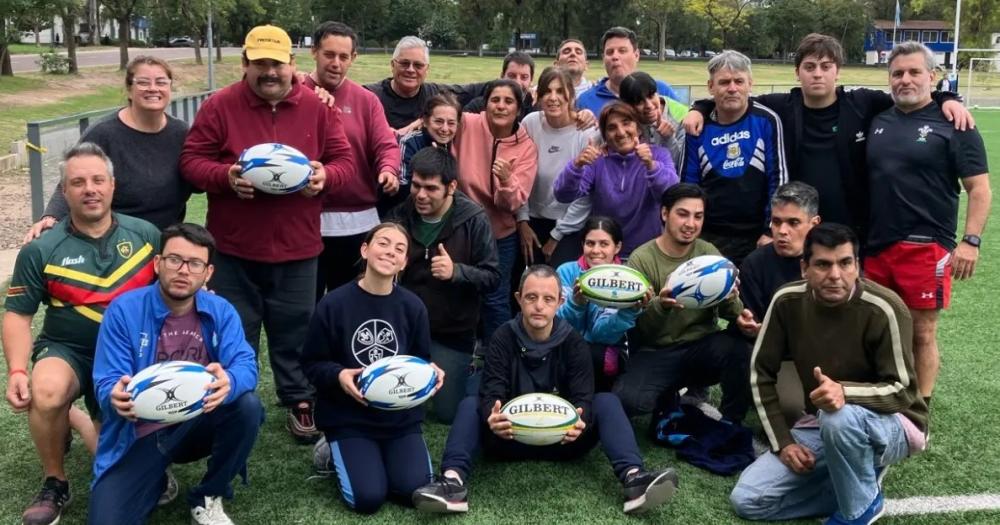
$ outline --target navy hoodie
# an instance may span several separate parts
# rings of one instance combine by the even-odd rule
[[[396,355],[412,355],[429,360],[430,335],[427,310],[419,298],[408,290],[395,285],[389,296],[374,295],[362,289],[357,281],[352,281],[328,293],[318,304],[311,320],[301,360],[305,374],[317,391],[315,425],[331,439],[362,437],[385,439],[403,434],[419,432],[424,413],[422,406],[400,411],[385,411],[364,406],[344,392],[339,382],[339,373],[346,368],[362,368],[381,358]]]

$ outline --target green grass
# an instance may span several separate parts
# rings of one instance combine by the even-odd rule
[[[387,504],[376,516],[362,518],[348,511],[339,500],[334,480],[305,481],[310,474],[311,447],[295,446],[283,428],[284,411],[277,407],[268,361],[263,358],[259,391],[269,412],[250,462],[250,486],[236,485],[236,499],[226,506],[236,523],[244,524],[343,523],[622,523],[743,523],[730,512],[727,496],[737,479],[714,476],[675,460],[672,452],[639,439],[648,466],[674,465],[681,474],[681,491],[671,504],[644,518],[627,518],[622,515],[619,486],[599,449],[592,451],[584,460],[567,464],[535,463],[497,464],[480,461],[471,484],[470,514],[448,518],[423,516],[395,504]],[[1000,313],[1000,243],[987,232],[975,279],[955,283],[952,308],[943,314],[939,333],[944,363],[934,400],[932,417],[933,439],[931,450],[892,469],[885,484],[888,497],[965,495],[997,491],[997,474],[1000,470],[1000,383],[996,379],[1000,357],[1000,338],[992,320]],[[0,523],[13,523],[39,486],[40,467],[23,417],[2,406],[0,410]],[[67,459],[67,470],[73,486],[75,502],[67,512],[65,523],[84,523],[86,512],[91,459],[77,439]],[[974,512],[886,519],[887,524],[927,525],[967,523],[987,524],[1000,522],[1000,513]],[[994,171],[1000,164],[1000,112],[976,112],[977,121],[988,147]],[[450,81],[469,81],[472,71],[464,69],[467,59],[436,59],[432,78]],[[154,513],[151,524],[183,524],[189,520],[182,497]],[[424,431],[434,462],[438,464],[448,427],[428,422]],[[368,56],[356,68],[362,81],[379,79],[385,63]],[[204,468],[202,462],[176,468],[183,489],[195,485]],[[205,198],[196,194],[189,203],[188,221],[204,221]],[[991,222],[1000,221],[1000,206],[994,206]],[[55,114],[81,111],[79,104]],[[6,389],[6,373],[0,373],[0,388]],[[110,99],[114,92],[99,94]]]

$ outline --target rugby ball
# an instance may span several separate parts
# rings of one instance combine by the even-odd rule
[[[501,407],[500,412],[506,415],[512,426],[514,440],[525,444],[539,446],[553,445],[560,442],[568,431],[573,428],[579,418],[578,413],[573,405],[559,396],[543,393],[533,393],[519,396],[509,401]]]
[[[290,146],[277,143],[263,143],[248,148],[241,155],[238,162],[241,168],[240,177],[250,181],[255,189],[272,194],[285,194],[297,192],[308,184],[308,179],[314,171],[309,164],[309,159],[296,149]]]
[[[607,264],[594,267],[580,275],[579,281],[581,293],[591,302],[604,306],[615,308],[629,308],[642,300],[647,291],[651,286],[647,278],[639,271],[627,266],[614,264]]]
[[[724,257],[713,255],[704,255],[689,260],[681,264],[668,278],[667,285],[671,297],[686,308],[701,309],[712,307],[723,301],[732,291],[735,285],[737,270],[734,264]]]
[[[429,363],[418,357],[405,355],[397,355],[380,359],[367,366],[360,375],[358,389],[371,407],[386,410],[402,410],[418,406],[432,396],[437,382],[437,373]]]
[[[126,386],[126,392],[130,393],[136,416],[143,421],[166,424],[178,423],[194,418],[202,413],[204,398],[212,392],[205,388],[216,379],[202,364],[185,361],[166,361],[147,367],[134,375]]]

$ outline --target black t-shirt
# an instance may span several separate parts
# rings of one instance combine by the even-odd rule
[[[459,104],[463,106],[481,93],[486,83],[477,83],[462,85],[439,84],[425,82],[415,96],[407,98],[396,93],[391,86],[391,78],[387,78],[380,82],[367,84],[365,88],[373,92],[379,99],[382,104],[389,125],[395,129],[400,129],[410,124],[421,116],[428,99],[440,93],[450,93],[458,100]]]
[[[800,164],[796,174],[801,182],[812,185],[819,192],[819,213],[824,221],[845,224],[852,224],[850,211],[846,196],[842,172],[850,167],[841,168],[836,151],[836,140],[840,110],[838,101],[828,107],[819,109],[803,107],[803,132],[800,147]]]
[[[894,107],[878,115],[871,123],[867,156],[870,176],[871,204],[871,223],[868,241],[869,250],[874,253],[912,235],[932,238],[947,249],[954,249],[960,190],[959,179],[988,172],[985,146],[978,130],[957,131],[944,117],[938,105],[933,102],[920,109],[906,114]]]
[[[782,286],[788,283],[802,279],[800,263],[801,257],[783,257],[778,254],[772,243],[756,249],[744,259],[740,267],[740,295],[745,307],[752,311],[757,322],[762,322],[775,292]]]

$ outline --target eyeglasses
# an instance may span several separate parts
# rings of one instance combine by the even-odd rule
[[[133,79],[132,84],[141,88],[147,89],[154,85],[159,88],[163,88],[171,86],[172,80],[168,78],[160,78],[155,78],[157,79],[139,78]]]
[[[180,257],[173,255],[163,256],[161,260],[162,260],[167,269],[174,270],[179,270],[182,266],[186,264],[190,273],[193,274],[203,274],[209,264],[198,259],[192,259],[186,260]]]
[[[416,71],[422,71],[429,65],[418,61],[402,60],[395,60],[394,58],[393,62],[402,69],[405,70],[412,68]]]

